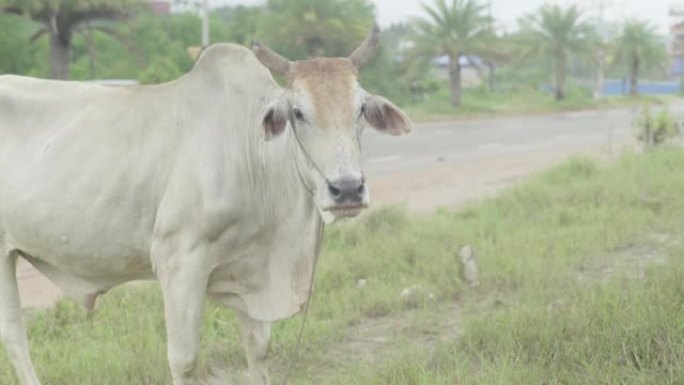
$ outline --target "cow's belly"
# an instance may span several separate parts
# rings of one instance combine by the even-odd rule
[[[129,280],[146,278],[152,274],[149,252],[149,231],[133,213],[128,213],[124,204],[121,208],[83,205],[75,205],[67,199],[51,201],[34,195],[32,199],[8,199],[1,202],[0,217],[5,248],[9,251],[16,250],[31,258],[33,263],[40,261],[48,268],[54,270],[53,274],[45,273],[61,286],[69,282],[69,276],[101,284],[110,287]],[[65,276],[56,278],[54,274],[60,274]]]
[[[139,221],[127,221],[125,213],[94,208],[92,212],[64,208],[57,204],[41,208],[39,203],[33,206],[19,203],[10,208],[3,204],[4,210],[0,213],[5,241],[5,246],[8,250],[15,250],[51,265],[67,273],[82,277],[102,278],[109,277],[119,279],[140,277],[151,274],[151,264],[149,256],[149,230],[142,228]]]
[[[103,292],[128,281],[154,278],[148,250],[136,235],[123,229],[123,224],[115,225],[112,221],[106,229],[98,226],[88,214],[81,215],[82,226],[73,226],[69,221],[52,218],[44,221],[34,220],[39,216],[28,208],[17,205],[14,211],[5,211],[2,216],[5,245],[8,249],[17,251],[68,295],[80,301]],[[20,212],[30,213],[22,218]],[[40,214],[50,217],[49,211]],[[60,212],[56,206],[55,213]],[[67,210],[64,215],[69,215]]]
[[[77,234],[65,231],[61,233],[55,232],[55,228],[41,226],[28,228],[18,224],[10,222],[6,231],[7,247],[20,253],[25,256],[35,265],[39,262],[58,272],[68,276],[94,282],[98,282],[105,286],[112,287],[127,281],[152,277],[153,273],[148,251],[131,244],[117,244],[104,236],[82,237],[94,234]],[[62,278],[68,281],[67,277]]]

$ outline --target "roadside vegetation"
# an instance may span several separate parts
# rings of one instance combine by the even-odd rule
[[[362,74],[361,84],[371,92],[386,96],[403,108],[413,112],[416,120],[449,118],[479,114],[507,114],[604,107],[624,103],[622,97],[595,102],[590,95],[596,78],[626,79],[624,89],[637,95],[639,79],[668,80],[668,60],[665,41],[647,20],[630,20],[622,24],[607,25],[600,34],[592,9],[573,6],[545,5],[520,19],[517,29],[505,31],[499,21],[492,18],[484,0],[430,0],[415,18],[383,29],[382,48]],[[147,3],[141,0],[69,0],[56,9],[52,1],[0,0],[0,73],[81,80],[100,79],[134,79],[145,85],[169,81],[190,70],[201,45],[200,10],[189,2],[175,2],[177,12],[155,14]],[[367,34],[377,16],[371,0],[270,0],[260,6],[215,6],[209,14],[210,42],[229,42],[246,45],[254,38],[261,40],[292,60],[316,56],[347,56]]]
[[[422,101],[411,104],[403,108],[412,119],[419,122],[443,120],[453,120],[477,117],[496,117],[529,114],[622,107],[624,106],[663,105],[676,98],[669,95],[633,97],[629,96],[611,97],[597,101],[593,99],[589,90],[575,87],[571,88],[565,92],[565,98],[561,101],[556,101],[548,96],[547,92],[527,87],[516,87],[509,90],[503,90],[492,92],[483,87],[463,90],[463,101],[460,108],[454,110],[449,103],[449,95],[446,88],[441,88]]]
[[[400,207],[380,208],[357,220],[331,226],[327,230],[301,356],[297,359],[294,352],[301,316],[275,325],[271,360],[274,383],[278,383],[292,359],[297,362],[293,384],[485,384],[576,383],[643,383],[676,384],[684,382],[684,235],[684,149],[667,147],[640,155],[629,155],[610,165],[582,159],[571,160],[489,200],[458,209],[441,209],[430,215],[413,217]],[[92,318],[71,301],[61,301],[55,309],[30,314],[29,333],[35,365],[45,383],[53,385],[91,385],[168,384],[162,304],[156,284],[140,284],[116,289],[101,299]],[[202,373],[208,380],[225,375],[229,369],[245,367],[232,312],[208,305],[204,319]],[[481,280],[477,288],[467,288],[460,281],[456,250],[467,243],[477,252]],[[0,385],[16,385],[6,358],[0,354]],[[383,324],[366,339],[354,339],[354,333],[377,321]],[[372,362],[364,353],[373,348]]]
[[[537,12],[527,15],[520,20],[521,32],[517,37],[520,48],[518,54],[527,60],[542,60],[546,57],[551,59],[551,65],[554,76],[554,100],[561,101],[565,99],[566,87],[566,79],[568,75],[568,67],[571,56],[574,55],[583,59],[591,55],[591,49],[594,44],[594,32],[593,28],[576,4],[565,8],[554,4],[545,4],[540,7]]]
[[[641,142],[646,150],[651,150],[664,144],[670,140],[676,138],[680,133],[680,122],[673,116],[669,112],[666,108],[655,114],[652,113],[649,105],[644,105],[640,115],[633,120],[633,125],[636,130],[636,139]]]
[[[647,69],[662,66],[667,62],[666,57],[667,53],[663,48],[661,42],[656,33],[656,26],[648,22],[636,19],[632,19],[626,21],[623,25],[619,36],[615,43],[615,59],[616,64],[624,66],[627,70],[629,81],[631,95],[638,95],[638,80],[641,73]]]

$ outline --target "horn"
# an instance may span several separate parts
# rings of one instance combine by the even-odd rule
[[[283,76],[287,76],[290,70],[291,62],[282,56],[278,54],[266,46],[257,41],[253,40],[251,44],[252,45],[252,49],[258,60],[265,66],[272,71]]]
[[[352,62],[357,68],[361,68],[363,66],[372,58],[377,50],[379,43],[379,39],[380,31],[379,26],[375,24],[372,31],[364,41],[349,57]]]

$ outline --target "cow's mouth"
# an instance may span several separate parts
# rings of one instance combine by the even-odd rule
[[[356,204],[349,204],[339,205],[333,206],[328,209],[336,218],[348,218],[355,217],[368,206],[367,204],[360,203]]]

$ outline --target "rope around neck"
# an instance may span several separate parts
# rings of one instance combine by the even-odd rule
[[[290,124],[292,127],[292,133],[294,134],[297,144],[304,154],[309,162],[318,173],[328,186],[333,186],[329,179],[325,175],[319,166],[314,161],[299,137],[299,133],[297,131],[297,126],[296,119],[290,110]],[[304,181],[302,174],[299,168],[299,164],[295,157],[295,164],[297,167],[297,173],[299,173],[299,177],[306,188],[313,196],[313,189],[310,189],[308,185]]]
[[[287,385],[293,370],[297,363],[297,361],[300,357],[301,342],[303,338],[303,334],[308,316],[310,303],[312,296],[315,277],[318,263],[318,259],[321,245],[323,232],[324,228],[324,224],[319,216],[319,225],[318,236],[316,244],[314,261],[311,278],[308,290],[309,290],[305,306],[302,320],[298,334],[294,356],[289,365],[282,383],[282,385]]]
[[[289,365],[282,383],[282,385],[287,385],[294,369],[297,363],[297,359],[299,359],[305,326],[307,321],[317,267],[324,225],[320,217],[317,217],[319,224],[318,236],[315,251],[314,261],[311,278],[309,283],[307,300],[306,301],[302,320],[298,334],[295,349],[295,354]],[[290,121],[294,135],[299,147],[308,159],[315,169],[328,184],[330,183],[327,178],[305,149],[299,138],[296,127],[295,119],[292,113],[290,113]],[[310,188],[305,181],[300,169],[297,159],[296,153],[293,153],[296,169],[301,182],[305,189],[314,197],[314,189]]]

